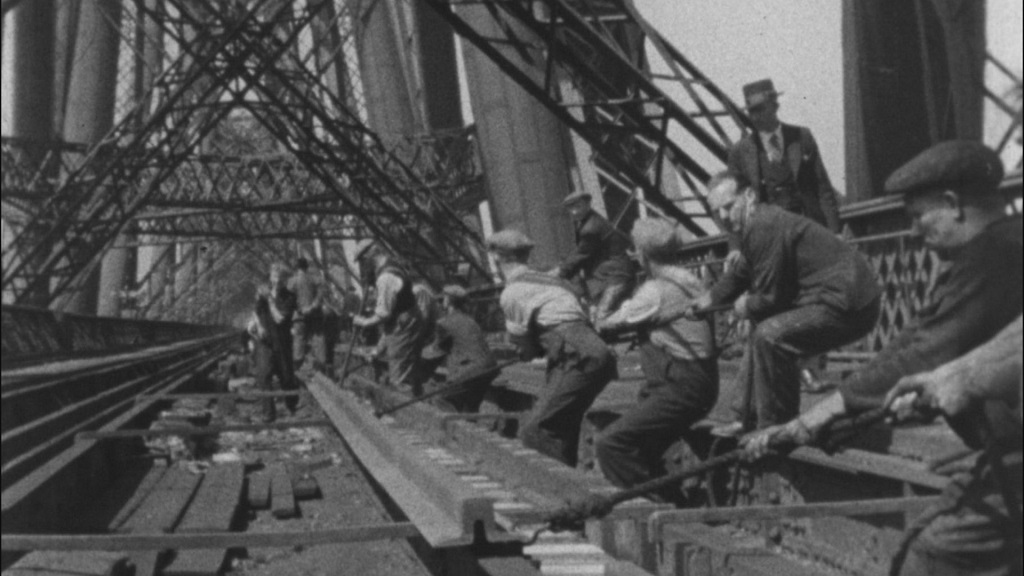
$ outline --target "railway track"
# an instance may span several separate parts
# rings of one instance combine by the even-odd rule
[[[320,374],[307,376],[307,411],[293,419],[271,426],[219,420],[194,426],[151,431],[149,426],[158,413],[179,402],[197,403],[215,414],[224,400],[252,400],[260,394],[237,395],[212,390],[205,376],[224,354],[230,342],[227,337],[156,349],[134,359],[120,357],[45,375],[5,374],[4,393],[25,402],[65,387],[78,390],[78,402],[4,431],[3,518],[4,566],[9,566],[24,552],[54,551],[72,559],[106,550],[129,556],[146,575],[220,574],[226,559],[247,558],[252,551],[266,549],[321,550],[316,566],[331,566],[328,558],[351,557],[356,542],[389,548],[391,557],[417,557],[401,574],[448,574],[462,576],[607,575],[776,574],[877,574],[908,516],[929,503],[945,480],[924,465],[856,448],[832,455],[809,449],[797,451],[777,475],[737,469],[738,507],[679,510],[639,499],[618,507],[608,518],[591,520],[581,532],[545,533],[545,514],[583,496],[615,492],[598,473],[566,468],[498,432],[522,413],[457,415],[428,404],[413,405],[381,420],[374,415],[376,407],[354,391],[378,387],[361,376],[351,376],[344,387]],[[298,460],[277,461],[299,447],[296,439],[313,429],[338,446],[321,484],[327,486],[314,517],[337,518],[337,523],[288,524],[255,530],[250,520],[261,517],[251,506],[253,486],[269,486],[267,476],[301,464]],[[225,439],[247,437],[270,439],[262,449],[263,466],[248,457],[185,474],[138,463],[143,440],[167,436]],[[125,531],[130,519],[154,499],[168,503],[162,524]],[[174,572],[166,551],[177,550],[175,558],[206,558],[204,571]],[[102,525],[66,522],[85,508],[107,507]],[[370,515],[333,510],[354,500],[372,502]],[[393,406],[405,398],[378,389],[377,399]],[[198,522],[202,509],[219,510],[219,522]],[[824,488],[845,485],[829,495],[806,490],[815,482]],[[510,387],[528,392],[530,382],[514,382]],[[356,524],[339,520],[344,516],[366,518]],[[531,371],[511,371],[525,381]],[[275,574],[240,570],[231,574]],[[338,488],[345,481],[362,487]],[[106,382],[96,394],[96,380]]]

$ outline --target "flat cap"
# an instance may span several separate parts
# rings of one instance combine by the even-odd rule
[[[486,244],[489,250],[497,252],[512,253],[527,251],[533,248],[534,244],[532,240],[520,231],[512,229],[508,229],[496,233],[487,238]]]
[[[632,232],[632,239],[637,250],[644,255],[655,260],[664,261],[677,255],[682,246],[682,242],[675,225],[666,220],[658,219],[644,219],[635,222]]]
[[[592,194],[582,191],[578,191],[572,193],[565,197],[562,203],[566,207],[583,201],[590,202],[592,198]]]
[[[885,192],[891,194],[907,194],[921,191],[939,189],[951,189],[961,193],[974,194],[990,193],[996,191],[1004,176],[1004,169],[997,154],[979,142],[963,140],[953,140],[939,143],[929,148],[896,170],[885,182]]]
[[[452,284],[443,287],[442,291],[443,295],[448,297],[455,301],[465,301],[468,297],[468,291],[461,286]]]

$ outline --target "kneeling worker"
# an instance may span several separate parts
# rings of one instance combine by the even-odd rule
[[[460,286],[448,285],[443,288],[443,306],[447,314],[436,321],[434,341],[424,349],[423,355],[427,362],[437,363],[444,358],[449,386],[460,382],[462,391],[446,397],[445,401],[461,413],[477,413],[488,390],[499,373],[497,362],[487,342],[483,329],[467,312],[468,292]]]
[[[611,351],[590,325],[586,313],[569,285],[562,280],[532,269],[527,265],[533,246],[532,241],[519,231],[507,230],[492,235],[487,241],[488,249],[495,257],[506,284],[500,298],[500,304],[506,319],[506,328],[525,359],[547,356],[547,385],[543,395],[521,434],[524,445],[574,467],[578,459],[578,446],[582,421],[588,408],[616,374],[616,361]]]
[[[663,456],[673,443],[686,435],[692,425],[706,416],[714,406],[718,393],[718,371],[713,330],[709,320],[689,320],[684,313],[704,291],[701,281],[685,268],[673,263],[682,245],[675,226],[664,220],[640,220],[634,226],[632,237],[649,278],[620,309],[597,326],[602,335],[639,329],[641,362],[646,382],[639,396],[639,404],[602,433],[597,441],[596,452],[603,473],[616,486],[628,488],[664,475]],[[654,495],[668,502],[677,499],[677,490]]]

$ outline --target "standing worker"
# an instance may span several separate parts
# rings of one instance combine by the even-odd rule
[[[420,357],[425,338],[423,320],[413,293],[411,274],[401,266],[390,252],[375,240],[363,240],[356,248],[354,259],[361,264],[365,262],[372,271],[376,292],[376,302],[372,315],[358,315],[353,322],[357,328],[382,327],[383,351],[388,365],[388,379],[391,386],[408,388],[414,396],[422,395],[425,376],[422,369]]]
[[[282,264],[274,264],[271,268],[269,286],[263,286],[259,290],[253,319],[249,323],[248,330],[255,347],[256,380],[257,388],[267,393],[273,390],[272,379],[276,374],[282,390],[293,391],[299,388],[295,377],[292,350],[292,323],[297,308],[296,295],[287,289],[288,271]],[[268,423],[276,420],[276,399],[268,397],[262,400],[262,421]],[[289,411],[294,412],[298,406],[298,397],[289,395],[284,400]]]
[[[454,285],[444,286],[442,294],[445,315],[436,321],[434,341],[424,350],[424,358],[436,364],[444,359],[449,386],[458,381],[464,391],[445,397],[446,401],[460,413],[476,413],[491,385],[499,373],[498,366],[481,327],[467,312],[468,294],[464,287]]]
[[[301,369],[310,350],[314,336],[323,333],[323,309],[324,289],[320,282],[308,271],[309,265],[307,258],[301,257],[296,260],[296,272],[288,282],[288,289],[296,296],[298,308],[293,322],[294,348],[293,353],[294,365]],[[322,363],[324,359],[318,357],[316,363]]]
[[[636,274],[636,268],[629,256],[630,242],[626,235],[612,226],[607,220],[595,212],[591,206],[591,195],[582,191],[568,195],[563,202],[573,221],[576,244],[575,252],[564,260],[556,270],[557,275],[570,281],[582,273],[587,295],[595,309],[594,318],[598,320],[605,318],[630,294]]]
[[[640,393],[638,405],[604,430],[597,441],[596,450],[601,470],[614,485],[626,489],[664,475],[663,456],[672,444],[686,435],[692,425],[706,416],[714,406],[718,395],[718,369],[714,336],[710,320],[690,320],[682,315],[704,291],[701,281],[685,268],[674,263],[683,245],[675,226],[664,220],[640,220],[635,225],[631,235],[649,279],[619,309],[597,325],[602,335],[639,329],[641,362],[646,382]],[[654,495],[662,501],[678,501],[678,489],[669,489]]]
[[[521,434],[524,445],[573,467],[577,464],[580,430],[586,411],[605,387],[616,375],[616,362],[613,354],[590,325],[587,315],[571,287],[565,281],[531,269],[527,264],[533,247],[532,240],[516,230],[506,230],[493,235],[487,239],[488,250],[494,255],[506,285],[500,297],[500,305],[505,315],[507,331],[520,350],[521,358],[530,359],[545,356],[547,360],[547,384],[543,395]]]
[[[786,422],[800,412],[799,358],[820,354],[855,341],[867,335],[875,325],[880,312],[880,288],[872,268],[864,256],[823,227],[811,220],[759,201],[751,188],[742,186],[739,176],[726,172],[715,176],[710,183],[709,202],[726,228],[739,238],[741,258],[698,303],[698,309],[733,302],[736,315],[754,322],[734,390],[738,395],[732,407],[736,420],[713,431],[719,435],[734,435],[751,428],[760,428]]]

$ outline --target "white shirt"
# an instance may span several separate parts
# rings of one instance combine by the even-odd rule
[[[784,142],[782,134],[782,126],[781,122],[773,132],[758,132],[764,149],[770,160],[777,162],[781,160],[784,156]],[[772,145],[771,140],[773,137],[777,138],[778,148]]]
[[[557,286],[537,284],[525,281],[517,282],[515,280],[530,272],[528,268],[524,267],[508,275],[507,284],[500,297],[500,304],[505,316],[507,332],[514,336],[522,336],[528,333],[531,316],[537,312],[537,324],[541,327],[548,328],[568,322],[586,322],[588,318],[575,295],[566,289]]]
[[[658,325],[650,331],[651,344],[663,350],[673,357],[682,360],[701,360],[713,357],[715,346],[712,329],[708,321],[695,321],[679,317],[704,290],[700,280],[685,268],[674,266],[653,266],[652,278],[644,283],[618,310],[602,323],[610,327],[633,326],[651,323]],[[663,323],[673,318],[677,318],[669,324]]]

